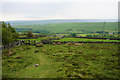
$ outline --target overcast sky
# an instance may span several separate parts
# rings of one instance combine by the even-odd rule
[[[55,19],[117,19],[118,17],[118,1],[120,0],[0,0],[0,20],[8,21],[9,20],[38,20]]]

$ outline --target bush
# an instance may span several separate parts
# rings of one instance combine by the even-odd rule
[[[40,44],[36,44],[36,47],[43,47],[43,44],[41,42]]]
[[[76,33],[72,33],[71,32],[70,37],[77,37],[77,34]]]

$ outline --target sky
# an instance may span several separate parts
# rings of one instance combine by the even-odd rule
[[[57,19],[118,19],[118,4],[119,0],[0,0],[0,21],[4,21],[19,20],[40,20]]]

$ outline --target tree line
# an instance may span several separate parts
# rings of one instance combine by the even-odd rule
[[[1,32],[2,30],[2,45],[6,45],[15,41],[19,38],[19,35],[16,31],[10,24],[11,23],[0,22],[0,27],[2,28]]]

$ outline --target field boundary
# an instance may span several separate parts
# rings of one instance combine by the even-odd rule
[[[16,42],[11,43],[7,45],[5,45],[1,47],[0,46],[0,50],[3,50],[13,48],[17,46],[24,45],[24,44],[27,45],[31,45],[35,46],[35,45],[40,43],[45,44],[64,44],[72,42],[73,43],[109,43],[120,44],[120,42],[109,42],[97,41],[93,42],[89,41],[81,41],[77,42],[71,41],[51,41],[55,39],[51,39],[49,40],[45,40],[39,41],[41,42],[26,40],[29,42],[25,43],[25,40],[19,40]]]
[[[74,37],[77,38],[82,38],[93,39],[104,39],[115,40],[120,40],[120,39],[116,39],[110,38],[99,38],[95,37],[97,38],[93,37],[94,38],[90,37]]]
[[[13,48],[17,46],[19,46],[25,44],[24,40],[18,40],[18,41],[11,43],[7,44],[9,45],[5,45],[1,47],[0,46],[0,50],[3,50]]]

